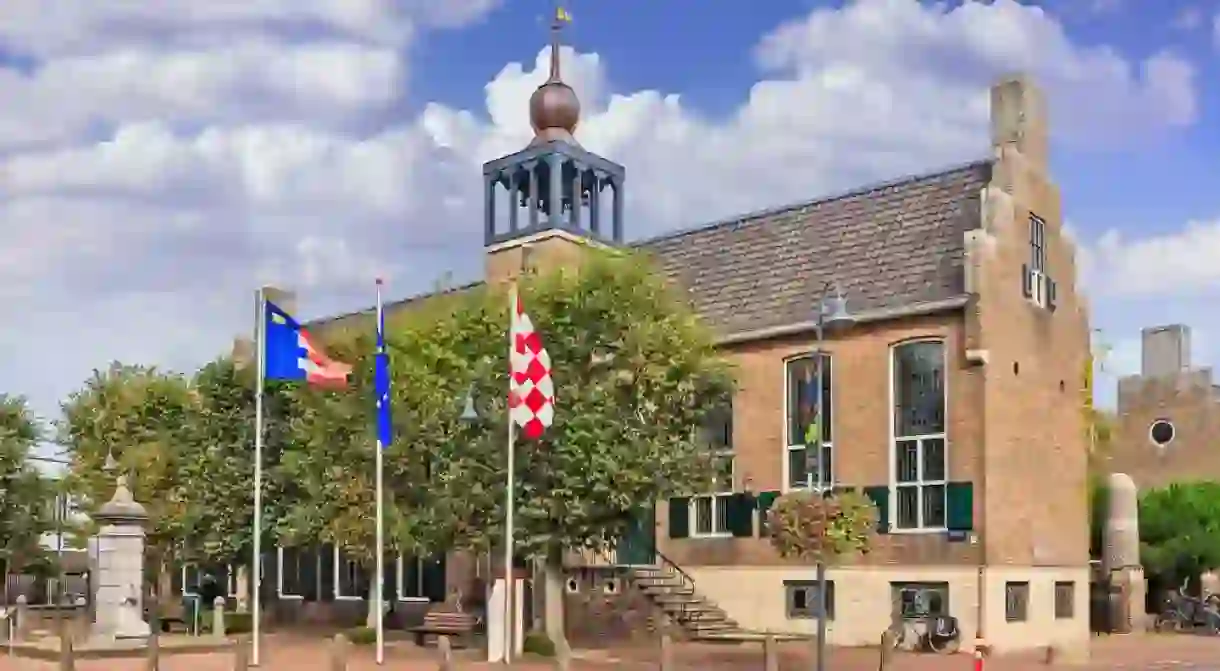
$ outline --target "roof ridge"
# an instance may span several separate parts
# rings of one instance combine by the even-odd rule
[[[473,289],[486,283],[483,279],[455,286],[416,293],[403,298],[383,303],[383,311],[387,312],[391,309],[411,303],[436,297]],[[320,327],[349,318],[365,315],[374,316],[377,307],[372,307],[324,317],[302,322],[304,326],[315,327]]]
[[[935,170],[907,175],[849,189],[844,191],[779,206],[761,209],[679,229],[665,233],[631,242],[628,246],[634,248],[642,248],[664,241],[692,234],[775,215],[790,211],[865,194],[870,192],[928,179],[994,163],[994,158],[984,158],[954,164]]]

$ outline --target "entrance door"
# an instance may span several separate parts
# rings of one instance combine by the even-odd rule
[[[650,506],[649,508],[639,511],[632,520],[626,532],[619,540],[617,544],[617,565],[652,565],[656,563],[655,556],[655,508]]]

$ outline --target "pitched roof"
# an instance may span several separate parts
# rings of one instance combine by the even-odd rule
[[[964,232],[978,226],[981,189],[990,181],[991,161],[980,161],[938,172],[912,177],[741,217],[640,242],[632,245],[653,254],[668,277],[686,288],[695,308],[719,333],[726,334],[811,321],[824,283],[834,280],[847,298],[852,312],[899,307],[957,297],[964,293]]]
[[[667,276],[687,289],[694,308],[722,335],[811,321],[823,284],[833,279],[846,296],[852,312],[905,306],[956,297],[964,294],[964,232],[977,227],[981,189],[990,181],[991,161],[980,161],[942,171],[906,178],[814,200],[750,214],[634,243],[632,247],[653,255]],[[312,321],[313,325],[340,329],[372,314],[368,310]],[[429,293],[386,304],[387,313],[410,309],[437,293]],[[460,293],[483,284],[477,282],[440,293]]]

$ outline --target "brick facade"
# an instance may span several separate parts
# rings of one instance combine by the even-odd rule
[[[1216,449],[1215,436],[1220,435],[1220,392],[1215,383],[1211,368],[1191,366],[1189,329],[1181,325],[1145,329],[1143,335],[1143,365],[1140,373],[1119,379],[1117,423],[1107,463],[1108,471],[1129,474],[1140,489],[1163,486],[1173,482],[1220,478],[1220,450]],[[1173,427],[1172,441],[1159,444],[1152,435],[1152,425],[1162,421]]]

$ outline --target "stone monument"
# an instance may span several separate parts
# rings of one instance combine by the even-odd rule
[[[1146,626],[1146,617],[1144,613],[1146,586],[1139,554],[1140,543],[1138,513],[1138,493],[1136,485],[1129,475],[1122,473],[1113,473],[1108,477],[1109,503],[1103,533],[1103,566],[1113,585],[1119,589],[1119,601],[1114,606],[1114,629],[1119,633],[1143,630]]]
[[[143,618],[144,549],[145,525],[149,517],[143,506],[134,500],[125,475],[119,475],[113,497],[96,512],[92,518],[101,525],[96,540],[96,567],[93,578],[95,614],[90,638],[100,641],[113,641],[123,639],[147,639],[150,630]]]

